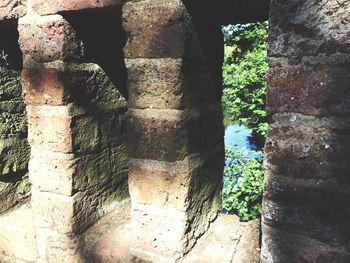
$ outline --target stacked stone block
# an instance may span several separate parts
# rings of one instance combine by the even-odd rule
[[[132,248],[132,253],[138,257],[156,262],[174,262],[190,250],[198,239],[207,229],[210,223],[216,216],[220,203],[220,195],[223,166],[223,135],[222,112],[220,104],[220,84],[217,77],[211,72],[205,57],[206,52],[194,27],[190,16],[181,2],[176,0],[158,1],[128,1],[123,8],[123,25],[128,38],[124,49],[128,71],[129,107],[128,136],[128,145],[130,161],[129,170],[129,188],[132,205],[132,225],[136,240]],[[220,38],[213,40],[220,42]]]
[[[119,203],[127,198],[127,162],[125,124],[126,101],[101,68],[95,64],[84,44],[79,38],[76,30],[60,15],[40,16],[34,12],[19,20],[20,43],[23,56],[24,68],[22,72],[23,93],[28,115],[29,131],[28,138],[31,148],[31,157],[29,165],[30,182],[32,183],[32,207],[35,219],[38,254],[38,262],[85,262],[80,247],[79,235]]]
[[[349,163],[350,123],[349,119],[350,99],[349,95],[350,85],[350,22],[349,17],[350,7],[347,1],[277,1],[272,2],[270,22],[269,43],[270,68],[267,100],[269,112],[272,118],[265,149],[266,175],[263,208],[262,262],[348,262],[350,238],[349,220],[350,214],[348,203],[350,199],[349,190]]]

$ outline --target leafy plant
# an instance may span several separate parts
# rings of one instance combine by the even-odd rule
[[[265,100],[267,84],[266,81],[266,76],[268,68],[267,57],[267,22],[263,23],[229,26],[223,28],[225,39],[225,58],[223,68],[224,90],[222,99],[226,122],[238,122],[252,129],[255,138],[261,148],[267,131],[267,115],[265,109]]]
[[[263,187],[263,161],[261,157],[262,155],[260,151],[243,150],[236,148],[226,148],[226,164],[224,172],[224,184],[222,196],[223,202],[223,207],[227,212],[237,214],[240,218],[241,221],[248,221],[260,217],[261,213],[261,207]]]

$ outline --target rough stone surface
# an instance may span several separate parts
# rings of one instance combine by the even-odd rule
[[[43,17],[35,15],[30,15],[20,19],[18,28],[20,36],[19,42],[23,56],[23,61],[26,68],[35,62],[51,62],[57,60],[67,61],[80,60],[84,57],[85,53],[82,42],[78,39],[75,31],[63,17],[59,15],[55,15]]]
[[[134,158],[155,160],[172,162],[178,160],[183,160],[187,155],[200,153],[205,154],[208,149],[214,148],[219,144],[223,143],[222,138],[223,133],[222,124],[222,114],[220,108],[216,107],[213,109],[208,109],[203,112],[199,109],[185,111],[173,110],[154,110],[150,109],[144,110],[129,110],[128,133],[129,131],[129,155]]]
[[[101,105],[121,107],[126,106],[125,100],[105,73],[98,65],[91,63],[83,63],[79,64],[71,63],[53,62],[55,63],[36,64],[28,65],[22,72],[22,79],[24,99],[25,103],[31,105],[65,105],[71,103],[78,105],[84,105],[88,104],[93,105],[97,104]]]
[[[218,99],[218,88],[213,82],[212,76],[208,73],[208,69],[204,66],[199,68],[198,64],[204,63],[194,59],[190,62],[183,59],[173,59],[169,58],[159,59],[141,59],[126,59],[126,65],[129,76],[128,81],[129,95],[129,107],[137,109],[180,109],[197,107],[205,104],[208,105],[216,104]]]
[[[350,54],[338,54],[331,55],[321,54],[316,57],[304,57],[300,64],[296,64],[286,59],[270,59],[269,86],[267,97],[267,105],[270,113],[281,112],[295,112],[302,113],[306,115],[321,116],[329,115],[334,116],[349,116],[350,110],[349,103],[350,99],[348,90],[350,89],[350,75],[349,71],[350,65]]]
[[[27,140],[27,120],[24,105],[22,101],[20,76],[21,64],[21,56],[17,41],[18,41],[18,34],[15,28],[1,28],[0,31],[2,36],[0,40],[0,201],[0,213],[7,211],[16,205],[24,202],[28,197],[30,188],[29,186],[27,173],[28,167],[29,153],[30,149]]]
[[[42,263],[62,261],[67,262],[85,262],[82,256],[79,235],[128,197],[127,186],[127,167],[128,161],[126,145],[126,102],[112,81],[100,67],[89,57],[89,63],[81,63],[87,59],[84,44],[79,38],[78,34],[68,21],[59,15],[46,16],[30,15],[20,20],[19,24],[20,42],[24,63],[22,78],[24,98],[27,108],[29,128],[28,140],[31,147],[31,158],[29,166],[29,175],[32,186],[32,195],[31,199],[38,244],[38,262]]]
[[[337,52],[350,53],[350,44],[348,40],[348,35],[350,31],[349,15],[350,7],[347,0],[330,0],[292,1],[286,2],[282,0],[272,1],[271,8],[269,40],[270,46],[270,55],[274,57],[279,56],[289,57],[309,55],[317,55],[320,53],[332,54]]]
[[[26,6],[27,0],[3,0],[0,5],[0,20],[16,19],[25,15],[26,11]]]
[[[182,2],[177,0],[163,1],[128,1],[123,7],[123,27],[128,37],[124,50],[128,72],[129,99],[128,140],[128,151],[131,158],[129,174],[129,185],[132,207],[132,226],[136,234],[136,240],[131,248],[132,253],[138,257],[155,262],[176,262],[194,246],[198,238],[206,232],[211,221],[215,219],[220,204],[219,199],[223,165],[223,141],[222,112],[220,104],[221,63],[211,65],[211,55],[216,44],[220,42],[222,34],[218,34],[219,30],[212,36],[213,41],[206,41],[205,33],[200,34]]]
[[[0,216],[0,261],[6,263],[18,262],[21,263],[28,263],[26,262],[34,263],[37,256],[36,251],[36,247],[35,230],[33,220],[33,216],[30,205],[24,205],[6,214]]]
[[[183,56],[185,51],[185,42],[186,36],[185,23],[184,19],[186,14],[182,3],[178,0],[165,1],[157,0],[155,1],[128,1],[123,7],[123,26],[128,36],[128,39],[124,50],[126,58],[164,58],[168,57],[173,58],[179,58]],[[153,15],[157,12],[157,16]]]
[[[88,262],[94,262],[98,263],[109,262],[120,262],[121,260],[125,260],[125,262],[132,262],[132,257],[130,253],[130,247],[134,240],[130,223],[130,213],[131,209],[130,202],[126,202],[103,218],[83,235],[82,240],[83,254]]]
[[[182,76],[182,59],[176,59],[153,60],[143,59],[138,60],[132,59],[128,59],[126,62],[129,74],[128,85],[130,97],[129,98],[129,107],[140,109],[145,108],[168,109],[179,109],[184,108],[184,100]],[[164,74],[159,74],[159,72],[164,72]]]
[[[215,262],[226,263],[232,262],[237,263],[258,263],[260,255],[259,242],[260,225],[258,220],[251,221],[246,223],[239,222],[238,216],[230,215],[219,215],[217,219],[212,223],[207,233],[199,239],[194,249],[179,262],[184,263],[196,262],[207,263]]]
[[[222,263],[229,262],[255,263],[259,262],[259,221],[257,220],[246,223],[241,223],[236,216],[226,215],[219,215],[217,219],[212,223],[208,232],[199,239],[194,249],[189,252],[187,256],[177,262],[185,263],[202,262],[218,262]],[[100,263],[111,262],[144,262],[146,263],[175,262],[173,258],[170,259],[158,257],[150,259],[142,259],[134,255],[133,243],[137,241],[135,230],[132,226],[130,212],[131,208],[129,203],[126,203],[105,217],[92,227],[83,235],[82,240],[83,254],[87,262],[96,262]],[[148,250],[140,250],[138,254],[146,253],[147,255]],[[155,239],[153,242],[158,243]]]
[[[272,1],[269,25],[269,60],[270,68],[267,101],[271,122],[265,146],[265,183],[263,207],[263,229],[261,262],[348,262],[350,240],[348,219],[350,214],[347,204],[350,199],[349,190],[349,154],[348,146],[350,142],[349,131],[349,82],[350,78],[349,11],[348,1],[323,0],[319,1]]]
[[[204,233],[208,227],[208,223],[214,219],[220,203],[217,199],[218,186],[212,183],[219,179],[216,172],[221,169],[222,165],[221,155],[214,151],[211,157],[206,160],[201,160],[194,157],[186,159],[180,162],[170,163],[147,160],[137,160],[131,159],[129,177],[129,189],[133,206],[132,215],[133,229],[135,229],[137,234],[137,246],[133,247],[133,252],[140,257],[152,260],[155,258],[160,257],[166,261],[181,257],[182,251],[186,244],[190,248],[194,245],[195,239]],[[197,216],[201,213],[201,217]]]
[[[38,245],[38,256],[39,258],[37,262],[43,263],[50,262],[55,262],[72,263],[70,262],[79,263],[86,263],[80,251],[81,247],[79,238],[71,234],[61,234],[46,228],[39,228],[36,232],[36,237]]]
[[[80,254],[79,235],[115,206],[115,204],[127,198],[127,158],[125,142],[125,124],[123,113],[125,112],[118,99],[113,98],[113,92],[109,100],[101,100],[92,105],[86,104],[87,108],[75,106],[53,106],[49,105],[37,106],[27,106],[29,125],[29,139],[32,149],[29,169],[32,186],[32,206],[35,213],[35,224],[38,230],[39,254],[39,259],[44,262],[55,262],[66,253],[65,262],[84,262]],[[91,107],[96,111],[90,112],[87,107]],[[45,173],[41,172],[45,169]]]
[[[162,163],[149,160],[147,161],[131,159],[129,165],[129,190],[134,202],[142,204],[153,204],[165,207],[172,207],[182,212],[186,211],[188,207],[188,203],[186,201],[189,193],[188,189],[190,182],[190,177],[193,172],[188,164],[188,160],[181,161],[173,163]]]
[[[335,262],[344,263],[348,262],[349,254],[345,247],[331,246],[322,242],[300,235],[298,235],[271,227],[267,225],[263,224],[262,230],[264,234],[262,238],[261,262],[318,262],[322,263]]]
[[[51,0],[32,0],[32,7],[35,11],[41,15],[45,15],[54,14],[61,12],[72,11],[78,11],[88,9],[94,9],[115,6],[120,6],[122,2],[121,0],[87,0],[89,1],[83,0],[63,0],[59,1]]]

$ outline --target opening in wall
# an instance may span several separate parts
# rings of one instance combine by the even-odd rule
[[[227,25],[222,28],[224,35],[225,55],[223,69],[223,93],[222,102],[224,114],[225,136],[225,164],[222,199],[224,212],[238,215],[241,221],[248,221],[256,218],[260,218],[263,187],[263,156],[262,152],[267,130],[267,117],[265,109],[265,100],[267,84],[266,77],[268,68],[267,59],[267,22],[257,23]]]

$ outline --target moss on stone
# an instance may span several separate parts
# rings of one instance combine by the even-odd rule
[[[26,170],[28,165],[30,150],[29,146],[26,139],[10,138],[6,139],[0,140],[0,180],[3,175],[9,176],[12,173],[16,173],[21,170]]]
[[[16,192],[20,195],[27,195],[30,191],[30,187],[31,185],[29,181],[29,174],[26,174],[22,179],[22,180],[17,183],[16,186]]]
[[[0,182],[0,201],[1,199],[0,208],[0,214],[5,212],[17,205],[22,203],[26,201],[28,198],[30,194],[30,186],[28,174],[27,174],[21,178],[16,182]]]
[[[8,68],[0,66],[0,87],[1,85],[0,94],[0,101],[19,100],[21,100],[22,96],[22,90],[21,86],[20,73],[17,71],[8,69]]]

